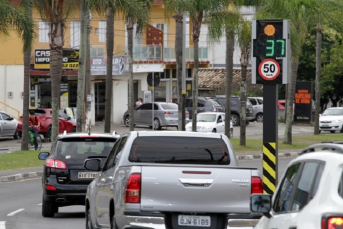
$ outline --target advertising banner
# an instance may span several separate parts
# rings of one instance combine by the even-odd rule
[[[91,75],[106,75],[107,71],[107,57],[91,57]],[[126,73],[126,57],[124,56],[114,56],[112,61],[113,63],[112,75],[122,75]]]
[[[63,69],[78,69],[79,63],[79,50],[71,49],[63,49]],[[50,69],[50,59],[51,53],[50,49],[36,49],[35,51],[35,55],[34,68],[37,69]]]
[[[311,122],[312,108],[312,82],[297,82],[296,84],[295,99],[294,122],[303,123],[309,123]]]

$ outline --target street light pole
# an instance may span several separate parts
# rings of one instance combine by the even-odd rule
[[[182,111],[182,122],[181,120],[182,127],[182,131],[185,131],[185,106],[186,88],[186,60],[185,56],[186,36],[186,17],[187,13],[185,11],[183,14],[183,27],[182,46],[182,97],[181,101]]]

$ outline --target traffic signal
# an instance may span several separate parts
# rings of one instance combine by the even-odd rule
[[[290,59],[291,55],[290,42],[290,37],[289,20],[253,20],[252,33],[252,84],[288,84],[288,76],[290,72]]]

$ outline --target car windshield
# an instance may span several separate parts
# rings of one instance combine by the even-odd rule
[[[139,137],[135,139],[132,145],[129,157],[129,161],[142,163],[146,162],[151,163],[174,163],[181,164],[179,163],[188,164],[217,164],[226,165],[230,164],[228,148],[222,139],[216,138],[193,137],[159,136],[152,136],[150,137]]]
[[[161,107],[165,110],[178,110],[178,105],[176,104],[170,103],[166,104],[168,103],[164,104],[161,104]]]
[[[213,104],[217,107],[221,107],[221,105],[220,105],[218,101],[217,103],[217,101],[213,99],[208,99],[213,102]]]
[[[64,139],[63,141],[59,141],[57,145],[57,154],[61,156],[65,157],[65,159],[71,159],[99,157],[107,157],[115,142],[115,139],[105,138],[101,139],[97,138],[91,139],[83,139],[77,138],[79,139]]]
[[[216,118],[216,114],[205,114],[199,113],[197,116],[197,122],[215,122]]]
[[[324,111],[322,115],[325,116],[339,116],[343,115],[343,109],[328,109]]]

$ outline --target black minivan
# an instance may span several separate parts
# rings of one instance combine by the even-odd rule
[[[203,97],[198,97],[198,104],[197,113],[206,112],[224,112],[224,109],[222,105],[221,105],[216,101],[215,100]],[[189,119],[192,119],[193,111],[193,98],[191,97],[187,98],[186,99],[186,109],[189,113]]]

